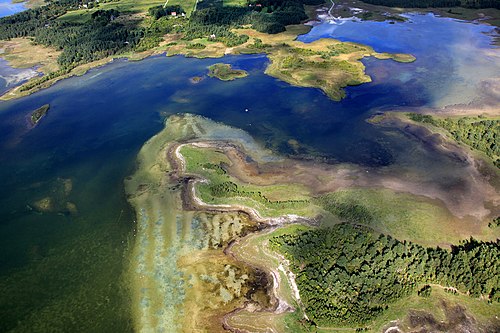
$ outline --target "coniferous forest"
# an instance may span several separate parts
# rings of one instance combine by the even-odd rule
[[[76,0],[49,1],[45,6],[28,10],[0,19],[0,41],[18,37],[31,37],[34,43],[53,47],[62,51],[58,61],[62,68],[62,74],[80,64],[86,63],[130,50],[142,51],[158,46],[162,35],[169,33],[182,33],[184,39],[189,40],[215,35],[217,40],[229,47],[239,45],[247,41],[248,37],[234,34],[231,29],[244,25],[250,25],[258,31],[272,34],[285,31],[285,25],[297,24],[307,18],[303,5],[317,5],[323,3],[323,0],[269,0],[249,1],[249,6],[222,6],[220,2],[205,1],[190,17],[172,21],[168,16],[174,11],[182,13],[182,9],[177,6],[161,6],[150,8],[149,13],[152,20],[150,26],[140,26],[136,24],[122,24],[114,21],[121,14],[115,10],[100,10],[93,12],[85,22],[70,22],[57,19],[62,15],[78,8],[80,1]],[[500,8],[500,0],[469,0],[460,2],[459,0],[365,0],[371,4],[407,7],[425,7],[462,6],[474,8],[492,7]]]
[[[315,4],[323,2],[316,0],[270,0],[258,1],[262,6],[235,7],[213,6],[196,10],[190,18],[181,18],[174,20],[167,17],[172,11],[183,12],[177,7],[153,7],[148,11],[153,21],[149,27],[145,27],[132,24],[125,25],[114,21],[121,14],[115,10],[100,10],[93,12],[86,22],[68,22],[57,18],[78,7],[79,0],[62,0],[51,2],[41,7],[27,10],[11,16],[0,19],[0,41],[18,37],[31,37],[34,43],[53,47],[62,51],[58,61],[64,71],[80,64],[86,63],[129,50],[136,50],[140,51],[157,46],[162,35],[169,33],[182,33],[186,40],[216,35],[218,40],[230,47],[244,43],[249,38],[232,33],[230,29],[250,23],[258,32],[277,33],[284,31],[286,25],[299,23],[307,18],[303,4]]]
[[[438,248],[427,248],[407,241],[401,242],[389,236],[377,234],[365,227],[348,224],[341,224],[328,228],[311,229],[273,237],[270,242],[272,248],[284,254],[291,264],[307,315],[314,324],[321,326],[342,326],[363,325],[384,311],[393,302],[414,292],[424,296],[429,293],[432,284],[436,284],[450,292],[467,294],[471,297],[483,297],[492,302],[500,302],[500,241],[492,242],[481,242],[471,239],[449,250]]]

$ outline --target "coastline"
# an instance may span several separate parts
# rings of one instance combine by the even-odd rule
[[[270,235],[288,228],[317,225],[317,221],[307,219],[297,216],[291,219],[263,218],[261,214],[253,208],[239,205],[217,205],[204,203],[196,193],[195,186],[199,183],[203,183],[208,180],[186,172],[186,161],[181,152],[182,147],[191,146],[224,151],[226,146],[225,142],[201,141],[191,141],[179,144],[175,144],[168,149],[166,155],[170,165],[175,165],[176,170],[169,176],[173,179],[188,179],[183,185],[183,209],[201,211],[228,212],[238,211],[249,215],[250,219],[255,220],[262,225],[257,230],[249,233],[243,237],[234,239],[223,249],[224,254],[241,263],[260,271],[266,272],[269,284],[267,288],[270,299],[270,305],[266,307],[250,300],[245,301],[242,305],[225,314],[222,318],[222,324],[224,329],[234,332],[246,331],[259,332],[263,331],[262,321],[271,332],[279,332],[284,330],[279,326],[290,314],[307,319],[304,305],[301,300],[293,272],[289,269],[289,264],[282,255],[270,251],[267,244]]]
[[[226,328],[236,332],[249,324],[258,332],[260,325],[272,325],[275,332],[284,331],[278,327],[288,316],[305,315],[293,276],[284,261],[275,254],[267,253],[266,240],[271,232],[284,232],[289,228],[298,228],[306,226],[328,226],[326,211],[321,219],[286,214],[273,217],[263,214],[261,210],[236,200],[226,200],[227,204],[209,203],[202,199],[196,187],[206,185],[207,179],[203,174],[193,173],[187,166],[193,167],[192,150],[201,150],[210,156],[210,150],[228,157],[225,168],[230,175],[243,184],[257,183],[265,194],[266,186],[290,181],[299,182],[309,180],[293,176],[293,169],[285,174],[273,174],[272,170],[280,163],[281,171],[286,161],[266,162],[245,150],[247,146],[254,148],[244,132],[202,117],[187,114],[168,117],[165,128],[145,144],[141,150],[138,167],[135,174],[126,180],[126,185],[129,201],[136,210],[139,223],[135,253],[140,259],[159,256],[158,246],[169,248],[169,257],[176,253],[174,262],[184,263],[174,271],[186,269],[193,274],[210,262],[199,261],[206,256],[207,250],[218,258],[257,272],[266,272],[265,284],[260,286],[266,290],[265,302],[260,295],[260,301],[246,299],[239,296],[210,310],[202,310],[203,303],[199,303],[198,313],[208,315]],[[174,245],[184,242],[175,240],[180,235],[190,235],[195,231],[178,230],[180,219],[185,229],[198,214],[218,217],[208,222],[207,237],[209,245],[216,239],[217,247],[199,251],[187,245]],[[330,187],[330,191],[338,187],[340,194],[347,189],[365,184],[366,190],[359,189],[353,195],[357,196],[365,191],[375,191],[373,195],[380,196],[380,192],[368,189],[378,184],[386,188],[394,188],[393,179],[377,179],[382,176],[360,170],[359,176],[364,174],[364,178],[353,182],[350,174],[334,172],[335,168],[324,166],[325,173],[349,178],[351,183]],[[220,225],[227,214],[240,217],[251,227],[240,233],[227,234],[228,228]],[[200,295],[204,284],[195,284],[194,290],[189,288],[186,306],[194,307],[191,295]],[[445,223],[444,230],[438,231],[436,223],[441,217],[435,211],[429,210],[435,233],[444,233],[452,226]],[[408,183],[403,181],[395,194],[400,199],[409,190]],[[294,161],[293,165],[300,170],[311,167],[311,162]],[[154,322],[154,314],[143,311],[136,316],[142,321],[148,317]],[[463,231],[476,236],[478,232],[468,231],[464,219],[457,219]],[[157,234],[168,220],[172,225],[168,234]],[[366,225],[378,232],[387,233],[385,227],[374,225]],[[427,204],[437,205],[428,197],[433,195],[431,189],[426,189]],[[415,208],[422,204],[411,195],[409,199]],[[133,290],[141,289],[145,281],[138,279]],[[317,166],[312,173],[321,175],[322,169]],[[199,325],[209,324],[214,322],[200,319]],[[473,189],[476,197],[482,198],[480,190]],[[408,239],[400,235],[388,232],[398,239]],[[220,133],[227,133],[226,140],[220,140]],[[142,259],[136,264],[131,267],[142,267]],[[150,286],[151,290],[162,290],[165,288]],[[477,208],[477,204],[472,204],[476,212],[483,214]],[[200,160],[211,163],[213,157]],[[142,304],[137,295],[134,304]],[[391,205],[400,204],[390,199]],[[249,164],[247,155],[254,161]],[[436,245],[447,246],[441,241]],[[138,255],[152,251],[150,255]],[[186,264],[194,261],[196,266]],[[389,192],[383,192],[382,196],[387,196]],[[417,210],[417,214],[422,214],[422,210]],[[476,182],[481,179],[473,176]],[[161,223],[158,227],[153,221]],[[431,141],[430,146],[438,143]],[[142,276],[150,274],[145,271]],[[147,265],[155,265],[153,261]]]
[[[203,118],[188,115],[169,117],[167,128],[146,142],[139,154],[139,167],[135,174],[125,180],[129,201],[136,211],[138,223],[136,241],[133,251],[130,278],[132,284],[135,327],[139,329],[150,327],[176,327],[187,332],[205,325],[215,332],[221,329],[213,326],[224,321],[228,313],[234,313],[234,309],[246,308],[249,304],[243,294],[236,294],[227,301],[222,301],[226,292],[220,294],[216,291],[206,289],[206,284],[210,285],[215,277],[204,278],[208,273],[201,274],[203,281],[196,282],[199,278],[189,280],[194,286],[183,291],[183,287],[177,287],[173,295],[185,293],[183,307],[190,307],[186,311],[199,314],[198,323],[180,324],[191,319],[177,314],[175,308],[169,308],[168,312],[162,311],[163,315],[158,315],[155,309],[162,306],[153,294],[147,298],[139,291],[146,287],[162,295],[165,288],[160,281],[153,280],[147,267],[161,267],[164,256],[168,253],[168,258],[175,259],[166,271],[189,274],[199,274],[219,267],[201,260],[207,256],[223,262],[231,263],[221,267],[225,272],[230,265],[237,271],[252,269],[258,277],[265,273],[266,278],[259,282],[266,292],[266,296],[256,296],[251,303],[261,311],[272,313],[284,313],[292,309],[277,291],[285,281],[276,275],[278,270],[271,270],[239,258],[232,252],[239,239],[275,229],[281,225],[296,223],[309,223],[309,220],[296,216],[273,218],[262,217],[258,211],[241,205],[213,205],[204,203],[196,194],[194,186],[201,178],[185,172],[185,160],[180,151],[182,147],[193,143],[188,130],[193,126],[200,130],[199,135],[204,143],[213,135],[217,136],[219,126],[225,129],[230,129],[224,125],[205,125],[197,123]],[[193,228],[191,220],[200,214],[204,216],[214,216],[213,220],[208,222],[209,229],[205,229],[206,235],[194,236],[200,233]],[[222,227],[228,216],[240,216],[245,225],[253,226],[246,230],[235,234],[235,227]],[[227,291],[243,282],[234,281],[220,286]],[[148,298],[157,304],[150,310],[141,306]],[[193,242],[197,237],[201,237],[203,248],[198,248]],[[200,297],[209,300],[210,308],[206,309],[206,301],[194,301]],[[174,221],[180,219],[184,221],[181,226],[183,231],[172,229],[181,227]],[[153,261],[148,258],[161,256]],[[179,231],[183,236],[178,241]],[[185,236],[189,241],[183,244]],[[259,293],[259,288],[252,293]],[[170,226],[162,226],[167,222]],[[235,129],[237,135],[242,135]],[[207,298],[207,292],[212,296]],[[221,238],[226,240],[220,243]]]
[[[60,52],[40,45],[25,45],[31,42],[29,38],[18,38],[16,43],[24,46],[11,45],[9,50],[9,42],[0,42],[6,45],[2,58],[9,62],[9,65],[15,68],[32,67],[38,62],[37,71],[45,75],[53,74],[63,70],[63,73],[47,80],[44,76],[32,79],[22,85],[14,87],[0,96],[0,100],[8,100],[27,96],[40,90],[48,88],[57,82],[70,77],[83,75],[91,69],[98,68],[116,59],[142,60],[150,56],[164,54],[168,56],[177,55],[198,58],[221,58],[227,55],[252,54],[264,53],[269,57],[270,63],[264,73],[277,78],[294,86],[319,88],[330,98],[337,101],[346,96],[343,87],[371,82],[371,78],[365,73],[365,66],[360,62],[362,58],[372,56],[381,60],[391,59],[398,62],[406,63],[415,61],[415,57],[405,54],[377,53],[369,46],[329,39],[324,39],[307,44],[295,40],[298,36],[307,32],[312,28],[305,24],[287,26],[285,32],[272,35],[261,33],[249,28],[233,29],[234,33],[250,36],[249,40],[238,46],[228,47],[219,42],[212,42],[206,38],[199,38],[189,42],[183,41],[179,35],[165,35],[159,46],[143,52],[130,52],[111,56],[92,62],[80,65],[67,72],[59,67],[56,61]],[[297,53],[302,54],[304,62],[297,68],[293,63],[291,69],[286,62],[288,58],[295,57]],[[190,48],[191,43],[200,43],[206,46],[201,49],[194,49]],[[31,47],[37,50],[33,53],[39,56],[37,60],[32,60]],[[256,47],[258,39],[266,48]],[[318,19],[318,13],[314,12],[315,16],[308,19]],[[325,54],[329,54],[334,49],[334,56],[328,55],[325,59]],[[341,49],[340,56],[336,50],[337,46]],[[322,77],[322,80],[312,79],[317,76]],[[346,53],[345,48],[351,50]],[[40,83],[35,82],[40,79]],[[287,49],[288,44],[291,48]]]
[[[51,87],[59,81],[73,77],[83,76],[91,70],[99,68],[111,63],[116,60],[125,59],[129,61],[139,61],[147,58],[151,56],[155,56],[164,54],[166,53],[162,50],[156,51],[146,51],[141,53],[131,54],[126,54],[104,58],[90,63],[80,65],[71,70],[70,72],[50,79],[30,89],[21,92],[23,85],[16,86],[11,88],[1,95],[0,96],[0,100],[4,100],[4,101],[21,98]],[[9,65],[14,68],[27,68],[23,65],[17,65],[8,60],[0,54],[0,58],[6,60]],[[43,66],[37,68],[37,72],[47,76],[50,72],[44,70]],[[31,78],[35,80],[41,76]],[[29,81],[25,83],[31,83]]]
[[[387,126],[394,127],[409,135],[414,136],[425,144],[433,145],[443,153],[461,160],[474,167],[478,174],[490,180],[491,184],[496,187],[500,187],[500,171],[494,164],[492,159],[483,152],[472,148],[464,143],[456,141],[447,130],[425,123],[412,121],[407,114],[408,110],[406,112],[398,111],[389,111],[375,115],[366,121],[377,126]],[[438,113],[426,112],[419,112],[419,114],[442,118],[446,117],[458,119],[466,117],[478,116],[485,117],[485,115],[494,119],[499,118],[500,114],[498,110],[491,110],[491,113],[479,112],[484,110],[475,109],[477,112],[464,113],[451,111]]]

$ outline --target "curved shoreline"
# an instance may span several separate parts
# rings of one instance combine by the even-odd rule
[[[226,259],[237,267],[247,269],[255,279],[246,286],[255,293],[237,295],[234,303],[221,302],[211,310],[210,322],[199,311],[206,306],[193,298],[185,305],[194,307],[193,314],[202,320],[192,328],[210,324],[214,332],[224,328],[233,332],[261,331],[270,330],[281,332],[290,318],[305,317],[299,291],[286,261],[267,246],[272,236],[309,225],[317,223],[315,216],[323,215],[325,221],[327,212],[314,209],[297,210],[268,208],[247,196],[256,189],[245,185],[272,186],[262,190],[264,195],[272,195],[276,189],[273,185],[309,183],[307,188],[286,187],[287,192],[296,191],[300,197],[339,190],[339,177],[352,179],[352,173],[345,174],[342,168],[295,160],[277,159],[272,154],[256,144],[246,132],[195,115],[183,114],[170,117],[167,121],[164,129],[145,144],[138,157],[139,168],[128,184],[129,199],[138,212],[147,212],[145,223],[155,229],[157,219],[162,221],[162,216],[170,215],[166,245],[179,244],[176,237],[189,234],[194,229],[200,230],[200,224],[192,218],[198,214],[217,216],[201,225],[204,237],[199,239],[209,245],[205,249],[217,251],[218,261]],[[196,185],[211,180],[215,185],[225,181],[231,181],[242,185],[233,198],[215,197],[213,202],[207,188],[200,188],[198,194]],[[237,233],[224,233],[224,243],[220,242],[220,228],[224,228],[220,222],[229,214],[238,215],[245,223],[246,228]],[[343,184],[342,188],[370,185],[375,181],[383,185],[392,178],[383,177],[371,170],[359,170],[355,174],[363,177],[360,182]],[[219,293],[208,290],[201,284],[197,284],[193,296],[220,299]],[[318,189],[309,177],[301,176],[305,168],[317,176],[328,174],[333,177],[331,183],[322,178]],[[213,162],[224,168],[223,176],[218,176],[211,171]],[[169,316],[164,318],[172,318],[189,326],[190,317]],[[148,230],[144,236],[154,242],[157,237]],[[408,182],[399,181],[399,186],[406,186],[401,192],[409,192]],[[196,272],[195,266],[182,266],[181,270],[186,269]],[[217,268],[212,263],[205,267],[214,272]],[[426,208],[428,204],[419,201],[418,207]],[[145,250],[153,254],[151,246],[145,245]],[[142,284],[139,280],[136,290],[142,290]],[[155,318],[155,312],[150,312],[148,317]],[[303,215],[281,215],[289,212]],[[282,195],[274,198],[285,200]],[[206,200],[217,204],[206,203],[202,198]],[[179,226],[179,215],[183,221]],[[431,146],[437,142],[430,141]],[[165,236],[159,235],[161,241]]]
[[[185,195],[183,195],[183,205],[194,210],[200,210],[222,212],[241,212],[249,216],[254,222],[271,226],[279,226],[292,223],[317,224],[316,220],[303,217],[298,215],[288,214],[278,217],[271,217],[265,218],[254,208],[242,205],[233,204],[229,205],[221,204],[209,204],[202,201],[196,194],[195,184],[200,183],[206,183],[208,180],[197,175],[193,175],[185,173],[185,168],[186,162],[179,150],[183,147],[189,145],[201,147],[197,144],[202,143],[202,147],[207,148],[219,148],[225,146],[214,142],[201,141],[199,142],[192,142],[179,144],[169,148],[167,155],[169,162],[173,162],[177,167],[176,175],[177,179],[183,178],[187,180],[185,187]],[[172,161],[173,155],[178,160]],[[173,153],[169,152],[173,150]]]
[[[283,48],[285,44],[293,45],[294,48],[307,50],[313,43],[305,44],[296,40],[299,35],[307,32],[305,23],[295,25],[289,25],[284,32],[270,35],[265,33],[260,33],[252,29],[233,29],[236,34],[250,36],[249,41],[233,47],[229,47],[220,42],[211,43],[203,50],[188,49],[189,45],[181,41],[180,36],[173,34],[164,35],[163,40],[158,47],[141,52],[131,51],[127,53],[118,54],[80,65],[68,71],[64,70],[58,76],[45,80],[43,75],[39,84],[33,78],[21,85],[12,88],[0,95],[0,100],[7,100],[20,98],[50,87],[61,80],[76,76],[82,76],[92,69],[101,67],[117,59],[126,59],[132,61],[142,60],[151,56],[166,54],[167,56],[180,55],[197,58],[221,58],[227,55],[255,54],[264,53],[269,57],[270,63],[266,68],[265,73],[297,87],[312,87],[322,90],[329,98],[338,101],[345,97],[344,87],[371,82],[371,78],[366,74],[364,66],[360,60],[365,57],[373,56],[380,60],[391,59],[398,62],[414,62],[416,58],[408,54],[376,53],[370,45],[363,45],[363,50],[351,51],[347,54],[334,56],[332,61],[324,59],[320,61],[309,55],[305,58],[309,59],[309,66],[305,72],[311,74],[322,75],[324,80],[333,82],[333,84],[319,83],[314,80],[307,79],[304,70],[296,68],[290,76],[288,68],[273,65],[274,62],[281,62]],[[49,69],[38,71],[46,75],[53,74],[62,70],[53,59],[45,64],[43,59],[38,62]],[[335,74],[326,75],[329,71],[318,72],[313,65],[318,64],[329,64],[329,70]],[[258,39],[265,44],[269,41],[270,48],[255,48],[254,42]],[[338,70],[337,61],[348,62],[352,68]],[[314,49],[324,52],[330,51],[320,42]],[[329,38],[330,45],[349,43]],[[25,55],[21,59],[21,64],[32,61]],[[45,46],[45,53],[57,51]],[[332,4],[330,11],[334,8],[335,3],[331,0]],[[308,19],[317,19],[317,13],[314,17]],[[287,54],[293,57],[294,53]],[[19,39],[27,41],[24,37]],[[345,77],[338,79],[339,75]],[[321,54],[317,53],[316,58]]]
[[[293,291],[291,295],[301,309],[306,319],[305,308],[301,301],[299,291],[296,283],[294,274],[289,269],[289,262],[282,256],[276,253],[267,253],[277,259],[281,264],[275,269],[258,265],[237,255],[233,250],[233,247],[237,246],[251,238],[266,233],[270,233],[285,225],[298,223],[299,224],[312,225],[317,224],[317,221],[299,216],[290,214],[273,218],[264,218],[256,209],[241,205],[222,205],[208,204],[204,202],[197,196],[195,187],[197,183],[207,182],[207,180],[196,175],[190,175],[185,172],[186,162],[183,156],[180,152],[181,148],[188,145],[216,148],[221,148],[221,143],[204,141],[176,144],[169,147],[166,155],[169,163],[175,169],[174,176],[178,181],[181,177],[188,180],[184,182],[182,199],[184,208],[189,210],[223,212],[237,212],[247,214],[250,219],[256,223],[264,225],[264,228],[259,231],[249,234],[242,238],[233,239],[223,250],[224,254],[231,257],[237,262],[241,262],[257,270],[264,271],[268,277],[272,277],[272,286],[268,295],[271,299],[270,303],[274,305],[270,308],[265,308],[255,309],[252,301],[248,300],[241,306],[224,315],[222,321],[224,329],[234,332],[245,332],[237,328],[232,327],[228,322],[229,318],[240,312],[251,309],[251,312],[266,312],[270,314],[281,314],[295,311],[295,308],[280,296],[278,291],[282,282],[280,275],[280,271],[286,276],[287,282]]]

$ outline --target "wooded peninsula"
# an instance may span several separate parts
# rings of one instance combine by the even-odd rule
[[[16,40],[29,38],[33,48],[44,46],[59,53],[42,77],[34,78],[7,94],[3,98],[15,98],[44,88],[63,78],[84,72],[116,57],[142,58],[152,54],[163,53],[170,55],[179,54],[196,57],[221,57],[226,54],[265,53],[272,59],[267,73],[294,85],[321,88],[331,99],[338,100],[344,97],[343,87],[367,82],[371,80],[364,72],[364,66],[359,60],[367,56],[374,56],[380,59],[392,59],[403,62],[410,62],[416,59],[410,55],[378,53],[369,47],[352,43],[344,43],[333,40],[322,40],[309,44],[294,41],[297,35],[306,33],[310,28],[299,24],[310,18],[306,13],[307,8],[322,4],[323,0],[263,0],[241,1],[227,6],[223,2],[210,0],[199,2],[194,8],[186,3],[153,6],[145,10],[146,3],[142,1],[128,5],[120,1],[106,1],[98,3],[73,0],[49,1],[43,6],[0,19],[0,40]],[[14,53],[11,57],[30,59],[29,52]],[[22,65],[22,59],[18,59],[17,65]],[[5,55],[9,57],[9,47]]]

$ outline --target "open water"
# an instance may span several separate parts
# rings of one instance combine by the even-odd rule
[[[171,114],[188,112],[202,115],[248,131],[262,144],[284,154],[313,155],[332,163],[341,162],[358,164],[368,169],[399,166],[415,177],[429,177],[430,171],[461,169],[460,164],[431,150],[423,149],[418,141],[404,136],[395,130],[378,128],[364,121],[376,111],[387,107],[439,105],[450,95],[456,97],[450,86],[458,78],[475,89],[475,82],[499,74],[498,51],[492,44],[492,28],[428,15],[410,15],[410,22],[394,24],[366,22],[337,25],[325,23],[300,38],[306,42],[321,37],[331,37],[371,44],[377,51],[410,52],[419,58],[414,64],[402,64],[391,61],[365,60],[367,71],[374,79],[373,83],[347,88],[348,97],[340,102],[331,101],[318,89],[292,87],[263,73],[268,60],[264,55],[229,56],[222,59],[197,59],[157,56],[139,62],[117,61],[84,75],[59,82],[55,86],[19,100],[0,103],[0,286],[0,331],[62,331],[125,332],[131,330],[126,272],[135,223],[124,194],[123,179],[133,172],[136,154],[144,142],[162,128],[164,118]],[[249,72],[249,77],[229,82],[206,77],[198,84],[191,83],[189,78],[206,74],[208,65],[224,61]],[[34,128],[29,129],[28,118],[31,111],[47,103],[51,106],[47,116]],[[50,198],[51,212],[39,213],[33,208]],[[292,138],[302,146],[298,152],[293,151],[288,143]],[[465,61],[474,68],[473,72],[463,69]],[[415,156],[408,160],[408,150]],[[447,177],[454,182],[452,171]]]
[[[0,17],[3,17],[11,15],[22,11],[26,9],[23,3],[14,3],[13,4],[11,0],[0,0]]]

